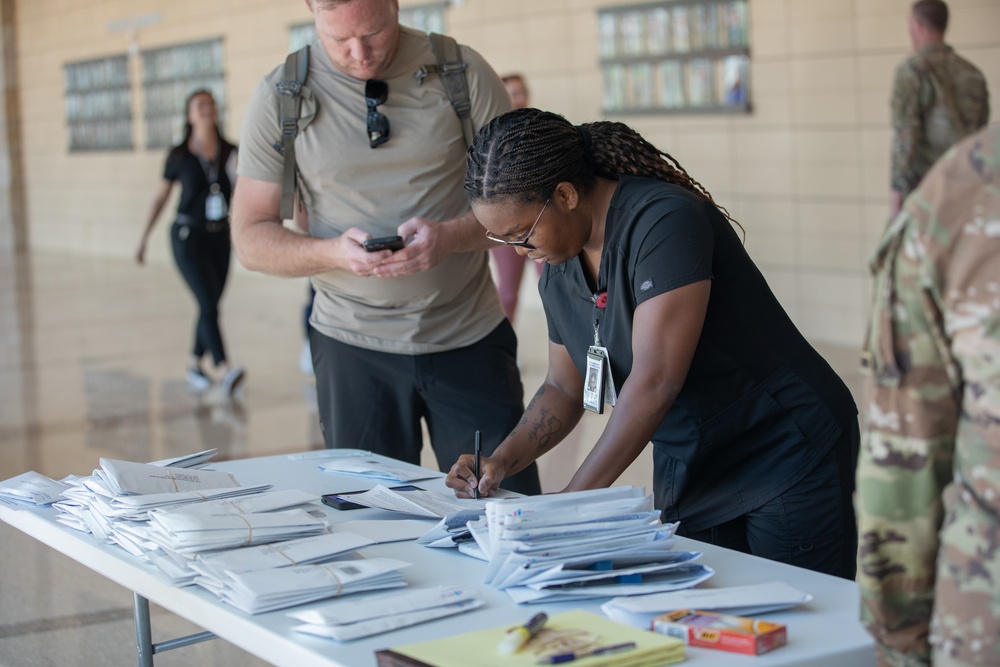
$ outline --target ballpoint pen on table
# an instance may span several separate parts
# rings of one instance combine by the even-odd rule
[[[536,664],[559,664],[576,660],[584,657],[610,654],[630,650],[636,648],[636,642],[626,642],[622,643],[576,652],[568,652],[547,656],[538,660]]]
[[[475,454],[474,474],[476,478],[476,486],[474,490],[474,498],[479,500],[479,483],[480,469],[481,447],[481,433],[478,429],[475,433],[474,456]]]
[[[525,625],[513,628],[507,632],[497,648],[498,653],[509,654],[515,653],[521,649],[525,643],[538,633],[548,620],[548,615],[542,611],[531,618]]]

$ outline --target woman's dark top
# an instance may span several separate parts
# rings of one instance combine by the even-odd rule
[[[238,148],[221,138],[217,159],[211,164],[205,162],[182,146],[175,147],[168,155],[164,169],[164,179],[181,183],[181,192],[177,212],[188,219],[188,224],[204,224],[206,220],[206,200],[209,193],[210,183],[209,176],[214,172],[228,207],[231,198],[232,188],[226,168],[230,156]]]
[[[715,206],[683,188],[653,179],[621,176],[608,213],[597,291],[607,290],[606,309],[599,310],[584,275],[581,258],[548,267],[539,285],[552,342],[564,345],[584,377],[587,350],[594,342],[594,322],[598,319],[601,343],[608,349],[615,386],[619,394],[636,361],[632,354],[633,316],[637,305],[664,292],[703,280],[712,280],[706,318],[687,378],[673,406],[654,434],[654,494],[665,521],[682,521],[688,531],[700,531],[754,510],[800,481],[831,448],[858,410],[846,385],[795,328],[747,253],[731,224]]]

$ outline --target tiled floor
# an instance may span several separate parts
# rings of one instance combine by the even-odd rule
[[[277,279],[233,270],[223,305],[223,329],[232,359],[248,368],[244,396],[234,401],[210,391],[200,398],[188,392],[182,375],[194,318],[194,304],[172,265],[139,267],[124,261],[34,254],[26,257],[0,255],[0,480],[30,469],[55,477],[91,472],[101,455],[144,462],[217,446],[222,457],[241,458],[318,448],[322,445],[315,416],[313,380],[299,372],[297,360],[302,342],[301,310],[306,294],[305,281]],[[136,664],[130,593],[5,525],[0,523],[0,667],[98,665],[116,667]],[[570,439],[540,462],[544,490],[555,491],[565,484],[602,429],[604,417],[589,414]],[[532,395],[544,373],[546,336],[541,308],[530,302],[519,314],[517,325],[526,394]],[[155,656],[157,666],[206,665],[250,667],[264,663],[218,639]],[[154,642],[198,631],[191,623],[153,607]],[[857,394],[856,350],[820,347]],[[649,485],[649,451],[624,474],[620,482]]]

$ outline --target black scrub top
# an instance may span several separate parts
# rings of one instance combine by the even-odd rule
[[[220,144],[217,164],[207,164],[189,151],[177,146],[169,153],[164,166],[164,179],[181,183],[181,191],[177,212],[204,224],[206,218],[205,211],[206,201],[210,187],[210,175],[216,178],[227,205],[231,205],[232,186],[226,169],[226,165],[232,153],[238,149],[223,139]]]
[[[690,369],[676,401],[654,435],[654,496],[664,521],[682,521],[688,532],[703,530],[754,510],[800,481],[834,445],[848,423],[856,420],[857,410],[848,388],[797,330],[750,259],[733,227],[715,206],[680,186],[645,178],[621,176],[610,206],[596,293],[606,291],[606,307],[598,310],[579,257],[559,265],[548,265],[539,285],[551,340],[566,347],[581,376],[585,376],[587,348],[594,343],[594,321],[598,320],[601,343],[608,349],[614,383],[619,394],[632,369],[633,314],[639,304],[662,293],[703,280],[712,280],[706,318]]]

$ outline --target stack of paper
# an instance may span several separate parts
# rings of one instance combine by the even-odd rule
[[[410,563],[389,558],[373,558],[339,561],[325,564],[297,566],[240,573],[227,573],[223,589],[220,596],[223,601],[249,614],[255,614],[289,607],[307,602],[346,595],[358,592],[407,586],[399,570],[408,567]]]
[[[319,470],[345,475],[358,476],[382,482],[402,483],[431,478],[443,477],[445,474],[403,462],[364,457],[366,458],[339,458],[319,464]]]
[[[590,612],[577,610],[552,615],[541,629],[515,654],[502,654],[496,648],[510,629],[510,624],[429,641],[403,645],[375,652],[379,667],[418,667],[422,666],[445,667],[525,667],[541,664],[580,664],[589,667],[660,667],[685,660],[684,643],[679,639],[622,625]]]
[[[696,589],[631,597],[616,597],[602,605],[601,610],[612,620],[649,630],[654,618],[667,612],[683,609],[698,609],[739,616],[752,616],[789,608],[809,602],[813,597],[785,583],[777,581],[743,586]]]
[[[484,604],[474,589],[455,587],[441,587],[434,589],[422,589],[400,594],[370,598],[360,601],[340,601],[319,607],[288,613],[289,616],[304,623],[292,629],[301,632],[346,641],[381,633],[476,609]]]
[[[710,568],[694,562],[701,556],[700,552],[673,551],[675,524],[662,525],[652,499],[642,489],[629,486],[555,495],[516,498],[487,502],[485,522],[470,522],[472,534],[488,560],[485,582],[505,590],[518,603],[647,594],[692,587],[714,574]]]
[[[237,573],[327,562],[356,549],[374,544],[371,539],[349,532],[339,532],[259,546],[196,555],[189,567],[196,573],[195,583],[218,595],[223,591],[227,573]]]
[[[327,523],[300,509],[268,513],[247,514],[190,512],[183,508],[179,510],[153,512],[150,516],[150,529],[145,537],[166,549],[185,554],[263,544],[329,532]]]
[[[231,488],[240,486],[232,474],[224,472],[155,465],[100,458],[101,469],[93,474],[101,484],[90,487],[97,493],[104,493],[110,496],[196,491],[207,489]]]
[[[0,498],[31,506],[42,506],[50,504],[58,500],[61,494],[70,487],[70,485],[57,481],[34,471],[29,471],[4,481],[0,483]]]
[[[433,518],[441,518],[456,512],[472,512],[467,520],[476,518],[484,513],[486,500],[459,499],[450,491],[446,493],[426,490],[415,487],[392,489],[380,484],[365,492],[351,494],[349,497],[352,502],[368,507]]]

